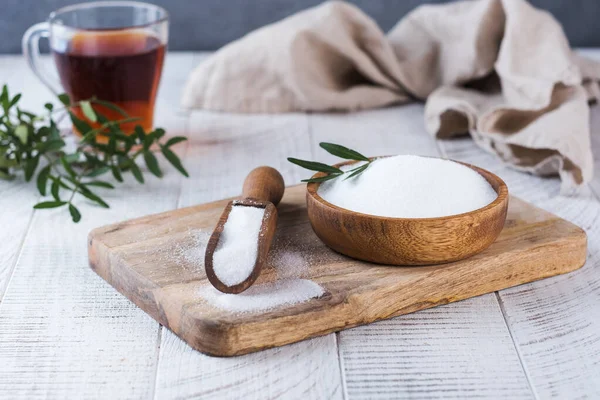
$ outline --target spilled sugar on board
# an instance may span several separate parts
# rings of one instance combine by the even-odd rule
[[[459,214],[483,207],[495,199],[497,194],[485,179],[474,171],[456,162],[417,156],[396,156],[375,160],[362,175],[346,180],[337,179],[323,183],[318,192],[326,200],[338,206],[359,212],[390,217],[425,218]],[[297,304],[323,295],[323,288],[310,280],[300,278],[300,265],[308,265],[301,254],[283,251],[276,254],[280,279],[274,282],[255,285],[239,295],[221,293],[210,285],[204,286],[198,293],[208,304],[223,310],[239,313],[266,311],[287,305]],[[214,268],[216,276],[225,284],[231,286],[241,282],[249,276],[254,266],[264,209],[242,206],[234,206],[225,224],[220,243],[214,254]],[[203,257],[197,257],[198,268],[202,268],[204,261]],[[198,247],[204,248],[206,243],[197,243]]]
[[[317,283],[301,277],[307,274],[310,263],[298,248],[290,242],[289,238],[276,238],[277,247],[269,254],[269,264],[277,270],[278,281],[254,285],[241,294],[228,294],[220,292],[209,284],[205,284],[198,292],[199,296],[211,306],[234,313],[248,313],[272,310],[276,308],[298,304],[323,295],[325,290]],[[177,247],[176,251],[170,252],[169,259],[185,269],[192,265],[199,270],[204,270],[204,252],[211,234],[200,230],[193,230],[188,233],[191,241],[184,245]]]

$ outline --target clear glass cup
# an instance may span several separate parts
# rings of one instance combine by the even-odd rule
[[[103,1],[67,6],[51,13],[47,22],[38,23],[27,30],[22,39],[23,53],[29,65],[42,82],[55,94],[62,93],[61,86],[73,101],[95,98],[113,103],[140,120],[122,125],[123,132],[132,133],[137,123],[147,130],[152,129],[156,96],[163,66],[168,37],[168,13],[162,8],[151,4],[129,1]],[[60,84],[44,71],[39,61],[39,38],[48,38],[51,52],[60,78]],[[97,110],[111,120],[122,119],[121,114],[105,106],[95,106]],[[76,108],[73,113],[85,120],[82,111]],[[99,125],[90,123],[94,128]]]

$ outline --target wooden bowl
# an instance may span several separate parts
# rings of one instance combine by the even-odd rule
[[[492,244],[503,229],[508,207],[508,190],[506,184],[497,176],[488,171],[466,163],[461,163],[477,172],[485,178],[497,193],[498,197],[485,207],[465,213],[445,217],[427,218],[390,218],[360,213],[341,208],[326,201],[316,193],[320,183],[308,183],[306,196],[309,220],[316,235],[328,246],[338,252],[353,258],[381,264],[402,265],[422,265],[448,263],[470,257],[482,251]],[[337,164],[338,167],[354,163],[354,161]],[[319,172],[314,177],[326,175]]]

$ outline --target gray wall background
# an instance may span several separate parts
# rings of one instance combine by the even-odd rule
[[[169,49],[174,50],[214,50],[229,42],[238,38],[250,31],[306,8],[319,4],[322,0],[148,0],[169,10],[171,21]],[[20,43],[23,32],[31,25],[45,20],[50,12],[63,6],[93,0],[0,0],[0,53],[20,53]],[[600,46],[600,0],[530,0],[535,6],[549,10],[562,24],[572,45],[578,47],[587,47]],[[449,0],[349,0],[356,4],[377,21],[384,31],[388,30],[404,15],[419,4],[430,3],[443,3]]]

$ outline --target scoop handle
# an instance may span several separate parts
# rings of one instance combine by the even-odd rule
[[[283,195],[285,186],[283,178],[279,172],[275,169],[267,166],[262,166],[256,168],[249,173],[244,182],[242,193],[242,198],[251,198],[263,201],[268,201],[277,206]]]

